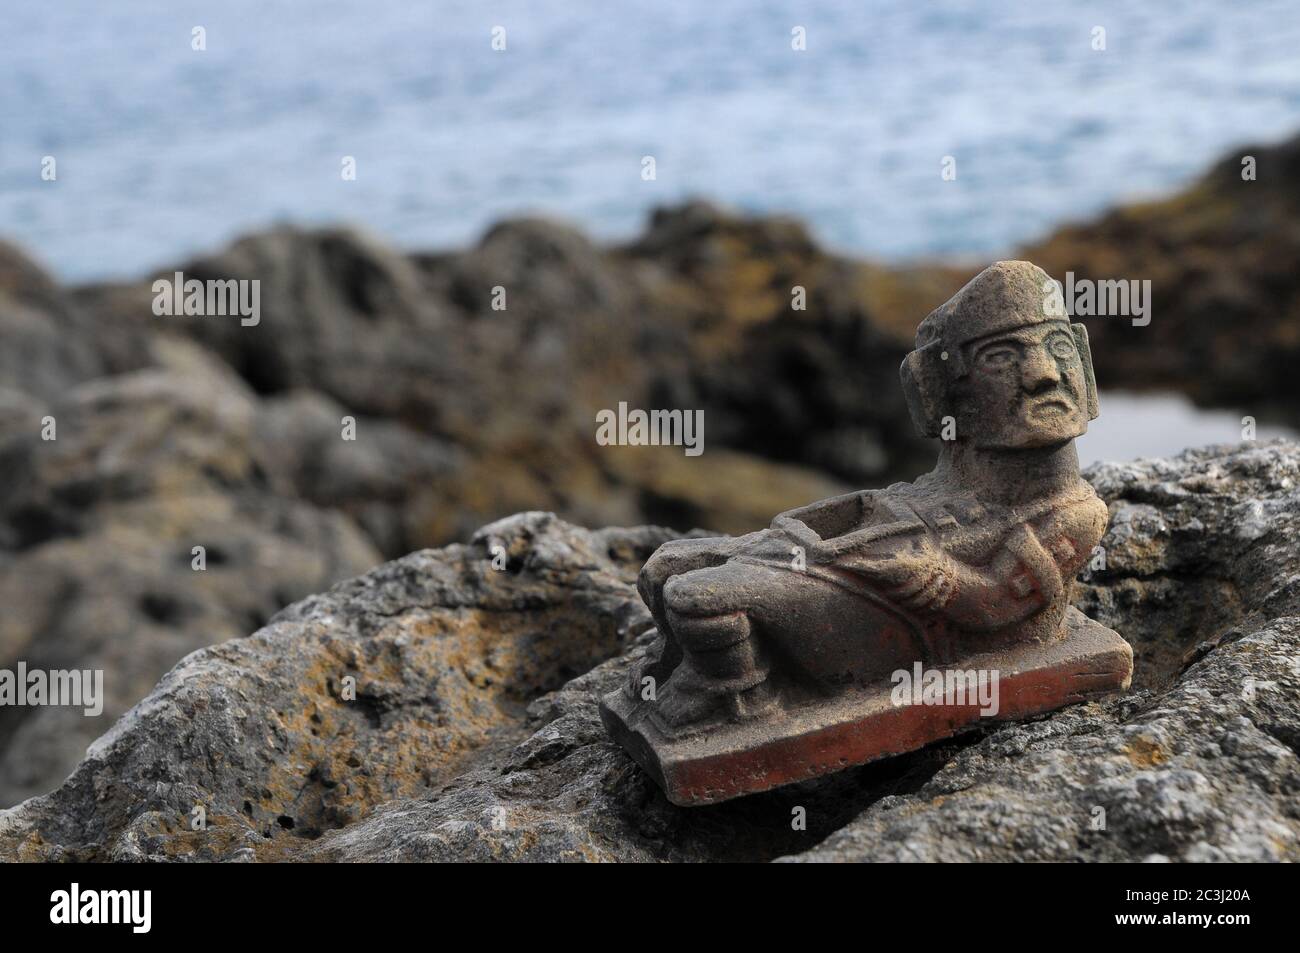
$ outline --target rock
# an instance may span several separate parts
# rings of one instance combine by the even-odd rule
[[[193,653],[98,742],[61,788],[0,813],[0,859],[257,859],[384,860],[874,860],[878,859],[1095,860],[1295,860],[1300,854],[1296,793],[1300,786],[1300,444],[1277,442],[1190,451],[1174,459],[1100,465],[1085,473],[1112,511],[1103,569],[1092,570],[1075,605],[1125,635],[1136,649],[1135,690],[1126,696],[1069,708],[1028,723],[992,726],[970,736],[814,782],[707,808],[676,809],[604,734],[594,706],[644,651],[648,617],[632,586],[638,566],[671,533],[659,529],[582,531],[545,514],[523,514],[484,528],[469,545],[416,553],[292,606],[252,636]],[[205,806],[207,832],[189,829],[194,806]],[[356,701],[343,700],[347,676],[356,677]],[[807,831],[791,827],[796,808],[806,811]]]
[[[157,339],[184,335],[230,366],[260,398],[315,393],[353,416],[400,427],[413,446],[399,481],[384,481],[381,500],[366,501],[366,480],[339,507],[360,519],[386,556],[465,538],[477,525],[522,509],[546,508],[584,526],[650,522],[741,530],[764,526],[771,513],[807,502],[816,480],[879,487],[927,468],[930,452],[914,435],[894,382],[917,322],[977,270],[937,261],[891,267],[830,254],[796,220],[740,215],[702,201],[656,210],[642,236],[621,246],[600,246],[572,226],[533,217],[502,222],[470,249],[406,255],[356,228],[277,228],[157,274],[260,280],[262,320],[249,328],[233,318],[154,316],[152,278],[66,290],[10,245],[0,246],[0,388],[49,402],[86,380],[158,365]],[[1154,299],[1151,325],[1135,328],[1127,318],[1086,317],[1104,388],[1179,390],[1206,404],[1300,425],[1300,407],[1289,373],[1300,353],[1295,327],[1300,295],[1293,268],[1300,201],[1294,186],[1300,137],[1278,145],[1237,149],[1188,190],[1165,200],[1116,209],[1019,250],[1057,277],[1151,280]],[[784,466],[722,501],[681,461],[659,463],[653,476],[594,445],[594,415],[625,400],[631,407],[703,409],[708,447],[726,451],[746,474]],[[460,450],[459,464],[425,479],[437,447]],[[1241,155],[1257,159],[1257,179],[1241,179]],[[10,402],[0,394],[0,429]]]
[[[384,554],[408,553],[427,537],[422,510],[442,502],[437,488],[445,481],[455,480],[466,463],[465,454],[456,447],[389,420],[349,414],[346,409],[316,391],[295,391],[261,401],[254,421],[252,443],[290,481],[286,493],[326,509],[337,510],[354,518]],[[350,426],[349,439],[341,439],[345,428]],[[434,502],[420,503],[431,496]]]
[[[255,630],[284,605],[374,565],[381,556],[350,520],[336,512],[317,509],[277,490],[275,476],[252,442],[255,399],[228,371],[191,352],[185,373],[160,369],[109,377],[77,387],[48,408],[57,423],[56,440],[42,440],[40,417],[20,417],[0,435],[0,549],[8,550],[0,566],[0,668],[70,668],[103,670],[106,699],[102,717],[84,717],[79,709],[0,706],[0,805],[51,789],[74,767],[92,741],[187,652]],[[195,571],[195,546],[203,547],[204,571]],[[184,345],[167,359],[184,363]]]
[[[16,827],[36,803],[62,803],[59,831],[40,824],[37,840],[22,836],[18,854],[94,858],[223,858],[249,846],[261,857],[287,856],[328,830],[349,825],[383,802],[437,789],[486,752],[519,741],[526,703],[622,650],[640,619],[628,597],[638,566],[670,533],[652,529],[590,532],[570,527],[545,514],[529,514],[483,529],[473,544],[413,554],[287,609],[257,634],[190,655],[162,681],[160,694],[140,704],[89,750],[86,761],[57,792],[2,815],[7,857]],[[195,804],[206,808],[207,834],[190,833],[188,819]],[[105,824],[122,828],[101,844],[90,830]],[[501,545],[503,569],[493,569],[491,545]],[[107,782],[114,791],[105,802],[91,793]],[[86,812],[73,804],[87,797]]]
[[[826,254],[793,222],[742,217],[700,204],[659,212],[642,240],[624,248],[601,248],[570,226],[534,218],[498,224],[473,248],[451,254],[406,256],[353,229],[281,229],[240,240],[224,251],[158,272],[161,277],[257,279],[261,282],[261,320],[248,328],[232,317],[154,317],[150,282],[82,287],[75,299],[116,326],[185,335],[219,355],[259,397],[281,399],[312,391],[347,413],[402,426],[409,438],[461,450],[460,464],[428,480],[406,480],[363,521],[387,554],[463,538],[477,525],[523,508],[545,507],[586,525],[649,521],[688,526],[697,521],[735,530],[759,528],[774,512],[806,502],[830,482],[863,477],[887,481],[916,468],[925,455],[909,428],[895,381],[906,341],[876,327],[858,292],[877,283],[849,261]],[[633,408],[703,410],[707,456],[725,449],[727,460],[656,460],[652,474],[617,449],[595,445],[596,413],[624,403]],[[747,477],[724,498],[708,491],[702,471],[712,465]],[[806,291],[806,310],[792,310],[791,290],[798,283]],[[357,516],[366,506],[355,496],[344,510]],[[400,503],[405,511],[397,527],[389,510]]]
[[[448,253],[406,255],[353,228],[277,228],[179,266],[187,277],[260,279],[262,318],[254,328],[229,318],[153,316],[151,279],[63,291],[13,251],[0,259],[0,287],[22,288],[21,302],[0,313],[13,327],[15,389],[44,400],[62,392],[56,383],[132,369],[122,339],[168,331],[189,336],[229,364],[260,397],[315,392],[352,415],[402,426],[404,432],[462,452],[461,464],[431,480],[409,479],[372,506],[355,495],[343,509],[362,520],[386,556],[464,538],[478,525],[521,509],[544,508],[585,526],[646,522],[743,530],[761,528],[771,513],[807,502],[814,480],[882,486],[928,468],[930,452],[913,434],[895,381],[918,320],[978,270],[937,261],[889,267],[830,254],[796,220],[738,215],[704,201],[656,210],[642,236],[622,246],[602,247],[571,226],[534,217],[507,221],[492,228],[475,247]],[[1289,370],[1300,354],[1292,317],[1300,306],[1300,289],[1289,269],[1300,206],[1290,173],[1300,149],[1300,137],[1278,146],[1244,148],[1258,160],[1258,180],[1242,181],[1239,153],[1226,157],[1200,182],[1171,199],[1116,209],[1090,222],[1066,227],[1017,253],[1042,264],[1056,278],[1151,280],[1154,299],[1151,325],[1135,328],[1126,317],[1086,317],[1104,388],[1178,390],[1205,404],[1237,408],[1260,419],[1300,423]],[[664,483],[663,470],[690,470],[681,460],[659,465],[652,477],[593,443],[595,413],[624,403],[632,407],[704,410],[707,447],[727,451],[749,473],[772,463],[804,470],[797,480],[769,477],[767,493],[709,497],[701,474]],[[79,334],[56,333],[28,311],[67,313],[64,323],[99,317]]]
[[[637,509],[655,513],[664,523],[675,527],[714,526],[726,533],[743,533],[753,528],[756,513],[777,514],[782,501],[792,499],[813,500],[848,492],[849,486],[812,469],[772,462],[719,447],[693,459],[680,453],[661,453],[650,447],[610,447],[607,468],[639,489]]]
[[[140,367],[144,336],[130,328],[107,334],[91,314],[79,305],[41,267],[8,242],[0,241],[0,342],[0,386],[42,400],[56,399],[70,387],[93,377]]]
[[[705,407],[713,440],[741,451],[826,472],[841,480],[878,485],[910,476],[931,463],[932,452],[903,422],[908,416],[897,384],[899,363],[909,349],[917,321],[948,296],[908,300],[915,305],[905,322],[889,328],[869,302],[882,300],[881,271],[821,250],[800,223],[781,217],[741,217],[700,201],[655,212],[645,235],[625,249],[636,261],[656,267],[656,296],[685,329],[689,361],[655,368],[651,393],[666,395],[656,405]]]

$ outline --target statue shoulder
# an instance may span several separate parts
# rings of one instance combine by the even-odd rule
[[[880,492],[879,507],[882,512],[882,521],[919,520],[934,530],[942,531],[975,526],[996,520],[1005,508],[989,506],[970,496],[952,493],[950,489],[937,486],[919,479],[916,483],[897,483]]]
[[[1108,516],[1108,506],[1105,501],[1100,498],[1091,484],[1081,478],[1076,485],[1059,500],[1059,508],[1088,514],[1091,518],[1100,518],[1104,521]]]

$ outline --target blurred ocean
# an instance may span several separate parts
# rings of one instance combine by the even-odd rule
[[[801,216],[834,248],[895,260],[934,252],[988,257],[1110,203],[1174,189],[1234,144],[1282,137],[1300,127],[1300,18],[1293,3],[1185,0],[1167,15],[1156,4],[1003,2],[780,3],[757,0],[667,0],[639,5],[577,0],[448,3],[383,0],[57,0],[3,0],[0,17],[0,233],[33,251],[63,279],[132,276],[278,221],[358,221],[393,242],[419,248],[465,244],[502,216],[538,211],[567,217],[604,238],[631,235],[652,206],[699,194],[752,210],[780,210]],[[957,180],[942,181],[939,163],[946,154],[957,158]],[[44,155],[57,158],[57,182],[39,178]],[[357,181],[339,176],[344,155],[357,157]],[[791,51],[791,30],[806,28],[807,51]],[[505,26],[507,50],[491,50],[492,27]],[[657,159],[657,180],[640,177],[644,154]],[[190,49],[194,26],[206,28],[206,52]],[[1094,26],[1106,28],[1106,51],[1091,49]]]
[[[1082,466],[1096,462],[1172,456],[1187,447],[1214,444],[1242,444],[1242,412],[1229,410],[1198,408],[1182,395],[1165,393],[1134,394],[1122,392],[1103,392],[1100,396],[1101,416],[1089,424],[1088,432],[1075,443]],[[1284,436],[1296,439],[1298,434],[1286,426],[1257,422],[1255,440],[1262,441]]]

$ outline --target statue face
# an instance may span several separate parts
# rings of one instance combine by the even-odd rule
[[[1085,371],[1068,323],[1052,321],[996,334],[964,346],[968,370],[960,388],[962,413],[957,432],[966,434],[977,447],[1018,449],[1055,446],[1087,432],[1087,396]]]

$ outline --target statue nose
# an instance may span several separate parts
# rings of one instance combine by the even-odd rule
[[[1022,383],[1025,389],[1032,392],[1048,384],[1056,384],[1062,379],[1056,360],[1042,347],[1031,347],[1022,362]]]

